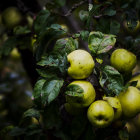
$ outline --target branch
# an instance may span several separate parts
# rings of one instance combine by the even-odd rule
[[[68,17],[66,16],[70,16],[75,9],[87,2],[88,2],[88,0],[84,0],[79,3],[74,4],[70,10],[64,15],[62,16]]]

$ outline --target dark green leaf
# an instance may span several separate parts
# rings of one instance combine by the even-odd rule
[[[58,56],[50,55],[45,55],[47,56],[43,56],[40,62],[37,63],[38,65],[43,66],[48,66],[57,67],[59,65],[59,61],[57,57]]]
[[[122,75],[115,69],[112,67],[107,65],[103,67],[102,66],[100,73],[100,78],[99,82],[101,86],[101,88],[102,86],[107,93],[105,93],[109,96],[113,96],[117,95],[122,91],[124,87],[123,85],[124,83]]]
[[[89,14],[86,24],[86,26],[89,30],[90,26],[90,22],[92,21],[93,16],[99,9],[102,5],[98,4],[100,5],[89,5],[90,9],[89,7]]]
[[[51,22],[50,18],[51,20],[50,16],[50,12],[47,10],[42,10],[38,15],[35,20],[34,23],[34,29],[37,34],[40,34],[38,33],[42,32],[43,29],[50,25],[50,20]]]
[[[92,127],[92,125],[88,125],[88,128],[85,130],[83,139],[81,140],[94,140],[96,135]]]
[[[41,93],[42,89],[43,86],[46,81],[45,79],[40,79],[42,80],[38,80],[35,85],[34,89],[33,94],[34,99],[37,99],[41,97]]]
[[[137,87],[136,86],[138,81],[132,81],[130,82],[129,82],[124,86],[123,91],[127,90],[129,86]]]
[[[40,62],[36,63],[39,64],[37,65],[44,66],[49,69],[54,69],[52,70],[57,72],[55,73],[62,73],[60,74],[65,75],[66,74],[68,65],[67,58],[66,54],[63,54],[63,56],[59,54],[48,54],[44,56],[43,56]]]
[[[120,23],[114,20],[112,20],[110,26],[110,32],[111,34],[115,34],[115,35],[119,33],[120,29]]]
[[[64,35],[65,35],[66,32],[57,24],[52,24],[54,25],[50,25],[52,26],[44,29],[43,29],[42,33],[40,35],[37,39],[37,45],[38,43],[36,51],[36,57],[37,61],[39,61],[41,57],[47,50],[48,53],[51,49],[50,50],[49,46],[52,42],[54,44],[56,40]]]
[[[43,69],[37,69],[38,74],[42,77],[48,79],[56,78],[57,76],[56,72],[58,72],[56,70],[52,68],[47,68],[49,69],[45,68],[41,68]]]
[[[10,136],[17,136],[25,134],[26,129],[24,128],[14,127],[9,133]]]
[[[83,40],[88,42],[89,32],[90,31],[82,31],[81,30],[80,35],[82,39]]]
[[[66,54],[68,54],[73,51],[77,49],[78,49],[78,41],[77,40],[70,37],[71,38],[65,38],[57,40],[57,41],[54,47],[52,52],[56,54],[60,54],[59,55],[61,54],[62,56]]]
[[[116,11],[110,8],[107,8],[104,13],[104,15],[110,16],[114,16],[116,13]]]
[[[29,125],[26,131],[26,135],[29,136],[33,135],[38,134],[38,135],[41,134],[42,130],[43,129],[39,128],[39,126],[35,124],[31,124],[33,125]]]
[[[109,34],[104,34],[100,32],[91,32],[88,39],[88,46],[90,50],[93,55],[96,55],[108,52],[115,44],[116,43],[116,39],[115,37],[117,36]]]
[[[88,19],[89,13],[90,12],[82,10],[79,12],[79,16],[82,21],[86,21]]]
[[[63,82],[65,81],[61,80],[52,80],[50,81],[46,81],[43,87],[42,93],[42,97],[41,97],[43,105],[44,104],[46,104],[46,103],[50,104],[59,94],[60,90],[63,85]]]
[[[74,96],[81,97],[84,95],[82,94],[84,91],[79,85],[71,84],[73,85],[69,85],[66,89],[66,90],[65,94],[69,96]]]
[[[58,102],[52,102],[50,105],[49,103],[49,107],[48,105],[44,112],[44,115],[43,113],[44,118],[47,118],[44,120],[44,124],[46,125],[44,125],[46,129],[50,129],[54,128],[54,127],[58,129],[58,127],[60,131],[60,127],[62,122],[60,114],[60,107],[59,109],[60,106],[56,103]]]
[[[76,117],[72,120],[71,125],[71,130],[72,136],[76,139],[78,139],[81,135],[81,134],[85,132],[85,128],[87,124],[87,120],[86,115],[81,115]]]
[[[67,0],[55,0],[55,3],[61,7],[65,5],[66,1]]]
[[[31,32],[29,28],[26,26],[18,26],[14,28],[14,34],[19,35],[26,34]]]
[[[40,115],[39,111],[32,108],[30,109],[28,109],[25,113],[24,111],[23,118],[29,117],[33,117],[37,119],[38,121],[40,117]]]

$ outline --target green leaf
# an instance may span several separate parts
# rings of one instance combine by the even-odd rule
[[[42,130],[38,125],[34,124],[30,125],[29,125],[26,131],[26,135],[29,136],[37,134],[39,134],[37,135],[41,134]]]
[[[88,46],[92,54],[92,55],[96,55],[108,52],[111,48],[112,49],[116,42],[116,38],[115,37],[117,36],[109,34],[104,34],[100,32],[91,32],[88,39]]]
[[[120,29],[120,23],[114,20],[112,20],[110,26],[110,32],[111,34],[115,34],[115,35],[119,33]]]
[[[37,99],[41,97],[41,93],[43,86],[46,81],[45,79],[41,79],[37,81],[34,88],[33,95],[34,99]]]
[[[46,129],[50,129],[57,128],[57,130],[60,130],[60,127],[62,123],[62,121],[60,113],[60,107],[57,102],[53,102],[47,106],[45,110],[43,115],[45,119],[44,120],[44,125]]]
[[[39,111],[32,108],[30,109],[28,109],[25,113],[24,111],[23,118],[29,117],[33,117],[37,119],[38,121],[40,117],[40,115]]]
[[[85,132],[85,130],[87,123],[87,119],[86,115],[81,115],[76,117],[72,120],[71,125],[71,130],[72,136],[76,139],[78,139],[81,135],[81,134]]]
[[[65,5],[66,4],[66,0],[55,0],[55,3],[59,6],[61,7]]]
[[[38,62],[43,55],[44,55],[44,52],[50,52],[51,50],[49,47],[49,46],[52,42],[53,45],[57,39],[60,38],[65,35],[66,32],[62,29],[60,25],[56,24],[52,24],[51,26],[43,29],[43,30],[37,39],[37,45],[38,43],[36,51],[36,58]]]
[[[55,73],[62,73],[60,74],[65,75],[67,73],[67,69],[68,65],[66,53],[65,55],[64,53],[62,57],[60,54],[48,54],[44,56],[43,56],[40,62],[37,63],[38,65],[43,66],[49,69],[54,69],[52,70],[57,72]]]
[[[81,94],[85,91],[78,85],[73,84],[68,86],[67,86],[65,94],[69,96],[72,96],[83,97],[83,94]]]
[[[41,97],[43,105],[44,104],[48,103],[49,105],[55,98],[56,100],[56,98],[59,94],[60,90],[63,85],[64,80],[63,82],[63,80],[53,80],[49,81],[46,81],[43,87],[42,93],[42,97]]]
[[[89,13],[90,12],[82,10],[79,12],[79,16],[82,21],[86,21],[88,19]]]
[[[38,74],[42,77],[48,79],[56,78],[57,76],[55,69],[51,68],[46,69],[48,68],[43,68],[41,69],[37,69]]]
[[[32,31],[26,26],[16,26],[14,29],[14,34],[16,35],[20,35],[30,33]]]
[[[10,136],[17,136],[25,134],[26,128],[24,128],[14,127],[9,133]]]
[[[82,39],[83,40],[88,42],[89,32],[90,31],[82,31],[81,30],[80,35]]]
[[[36,18],[34,22],[34,27],[35,33],[39,34],[39,33],[43,31],[43,29],[49,26],[51,22],[52,18],[50,16],[50,12],[47,10],[44,10],[40,11]]]
[[[104,15],[111,16],[117,15],[116,14],[116,10],[110,9],[112,8],[107,8],[104,13]]]
[[[62,55],[68,54],[77,49],[78,49],[78,41],[77,40],[70,37],[71,38],[64,38],[57,40],[55,45],[52,51],[53,53],[58,54],[64,56]]]
[[[13,49],[14,48],[16,47],[18,41],[16,37],[12,36],[14,37],[9,37],[4,43],[0,49],[0,55],[2,55],[6,56],[10,54],[10,53]]]
[[[123,91],[127,90],[129,86],[137,87],[136,86],[138,81],[132,81],[130,82],[129,82],[124,86]]]
[[[90,4],[89,7],[89,14],[88,18],[86,22],[86,26],[89,30],[90,26],[90,22],[92,21],[93,17],[93,16],[99,9],[102,5],[101,4],[97,5],[94,5]]]
[[[50,55],[45,55],[47,56],[43,56],[41,60],[41,61],[38,62],[37,65],[42,66],[48,66],[57,67],[59,65],[59,61],[57,57],[58,56]]]
[[[99,82],[101,86],[106,92],[107,96],[113,96],[117,95],[123,90],[124,86],[123,87],[124,81],[122,75],[115,69],[113,67],[106,65],[107,66],[103,66],[101,69],[100,73],[100,77]]]
[[[92,125],[88,125],[88,128],[85,130],[83,140],[92,140],[97,139],[95,137],[96,135],[94,131],[93,130]]]

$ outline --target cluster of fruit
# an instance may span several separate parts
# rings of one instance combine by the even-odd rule
[[[73,95],[75,96],[67,95],[66,96],[66,102],[65,107],[66,111],[73,115],[78,113],[81,112],[84,107],[88,107],[87,114],[88,119],[90,123],[96,127],[101,127],[99,128],[105,127],[109,125],[115,120],[121,119],[119,118],[121,117],[126,118],[130,118],[135,116],[136,115],[140,112],[140,92],[138,88],[140,87],[140,75],[133,78],[129,81],[138,81],[136,87],[130,86],[124,91],[119,94],[118,96],[112,97],[108,97],[104,96],[102,100],[96,100],[95,102],[96,96],[96,92],[92,84],[89,82],[85,80],[80,80],[87,78],[92,72],[94,68],[95,64],[91,54],[84,50],[76,50],[72,52],[67,56],[67,57],[69,64],[70,62],[70,67],[68,68],[68,72],[69,76],[76,80],[69,84],[68,88],[72,87],[76,85],[80,86],[83,90],[82,91],[78,90],[77,91],[79,96]],[[132,53],[124,49],[116,49],[112,54],[110,60],[112,66],[120,72],[123,73],[127,73],[131,72],[136,65],[136,56]]]

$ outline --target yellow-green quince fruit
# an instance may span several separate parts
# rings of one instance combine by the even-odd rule
[[[114,111],[110,104],[109,105],[106,101],[100,100],[93,102],[88,109],[87,114],[88,119],[92,125],[99,128],[103,128],[109,126],[113,120],[114,118]]]
[[[76,50],[72,52],[71,52],[67,57],[69,64],[70,62],[70,67],[68,69],[68,75],[75,79],[84,79],[88,77],[92,72],[95,65],[94,61],[91,55],[87,51],[83,50]]]
[[[6,27],[11,29],[12,28],[20,24],[22,20],[22,16],[18,9],[15,7],[10,7],[6,9],[5,9],[2,14],[2,21],[3,23]]]
[[[75,116],[83,113],[84,112],[83,108],[76,107],[68,103],[65,103],[64,105],[65,109],[70,115],[74,115]]]
[[[112,53],[111,57],[110,61],[111,59],[111,65],[115,68],[120,72],[127,73],[131,72],[136,65],[136,56],[132,53],[128,51],[125,49],[117,49]]]
[[[73,86],[71,85],[76,85],[80,86],[81,89],[83,89],[83,92],[79,94],[82,94],[82,96],[72,96],[66,95],[66,101],[72,105],[72,106],[80,108],[89,106],[95,99],[96,95],[95,89],[94,88],[91,83],[87,81],[82,81],[83,80],[79,81],[75,81],[69,84],[68,87]]]
[[[139,88],[140,88],[140,74],[136,76],[131,79],[130,82],[135,81],[137,81],[137,83],[136,87]]]
[[[22,57],[21,56],[17,49],[15,47],[11,52],[10,54],[12,59],[14,60],[18,60]]]
[[[103,100],[107,101],[113,108],[114,110],[114,120],[118,120],[121,116],[122,112],[122,108],[119,100],[117,97],[103,97]]]
[[[130,118],[136,116],[140,111],[140,92],[136,87],[130,86],[129,86],[127,90],[123,92],[121,92],[118,96],[118,98],[121,104],[122,108],[122,114],[124,118]]]

